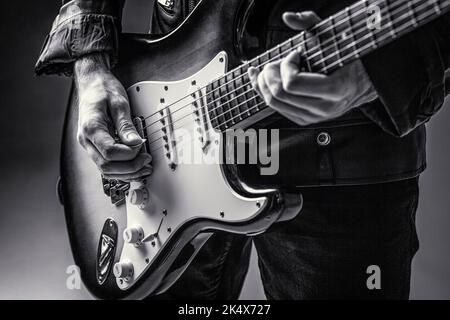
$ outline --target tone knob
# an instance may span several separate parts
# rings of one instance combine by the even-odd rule
[[[123,234],[123,238],[126,243],[135,244],[140,243],[144,237],[144,233],[143,229],[139,226],[134,226],[136,227],[131,227],[124,230]]]
[[[143,207],[148,203],[149,195],[148,191],[145,187],[141,187],[136,189],[131,190],[129,199],[131,204],[142,208]]]
[[[113,270],[114,276],[119,279],[129,280],[133,275],[134,271],[133,265],[132,263],[128,261],[123,261],[125,262],[119,262],[114,265]]]

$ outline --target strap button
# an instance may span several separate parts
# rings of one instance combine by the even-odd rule
[[[331,142],[332,139],[331,138],[330,134],[326,132],[322,132],[318,134],[317,139],[317,143],[318,145],[323,147],[328,146]]]

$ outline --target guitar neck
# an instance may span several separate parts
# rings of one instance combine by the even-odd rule
[[[261,70],[268,63],[279,60],[295,50],[299,50],[303,56],[305,71],[329,74],[346,65],[362,57],[450,11],[450,0],[361,0],[321,22],[312,28],[288,40],[229,72],[223,77],[211,83],[207,88],[207,100],[208,110],[212,125],[216,130],[223,131],[252,124],[273,113],[252,88],[247,75],[248,68],[252,66]]]

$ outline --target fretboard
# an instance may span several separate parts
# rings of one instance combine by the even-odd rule
[[[306,71],[329,74],[351,62],[362,57],[450,11],[450,0],[361,0],[321,22],[312,28],[288,40],[231,71],[221,78],[212,82],[207,88],[207,104],[212,126],[222,132],[236,127],[245,121],[245,125],[253,123],[272,113],[265,103],[252,88],[246,73],[250,66],[256,67],[261,70],[268,63],[280,60],[294,50],[300,49],[304,62],[302,66]]]

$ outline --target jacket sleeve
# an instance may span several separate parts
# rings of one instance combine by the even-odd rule
[[[417,127],[426,122],[442,107],[446,95],[450,93],[449,88],[446,84],[446,71],[449,67],[450,61],[450,16],[447,14],[428,25],[363,58],[363,63],[379,96],[379,101],[362,107],[362,111],[388,133],[401,137],[406,135]]]
[[[46,74],[62,74],[70,76],[73,71],[73,63],[80,57],[87,54],[101,52],[108,54],[112,66],[117,62],[118,48],[118,35],[120,28],[121,13],[123,8],[124,0],[73,0],[71,1],[63,0],[62,6],[49,34],[46,39],[35,67],[35,71],[37,75]]]

